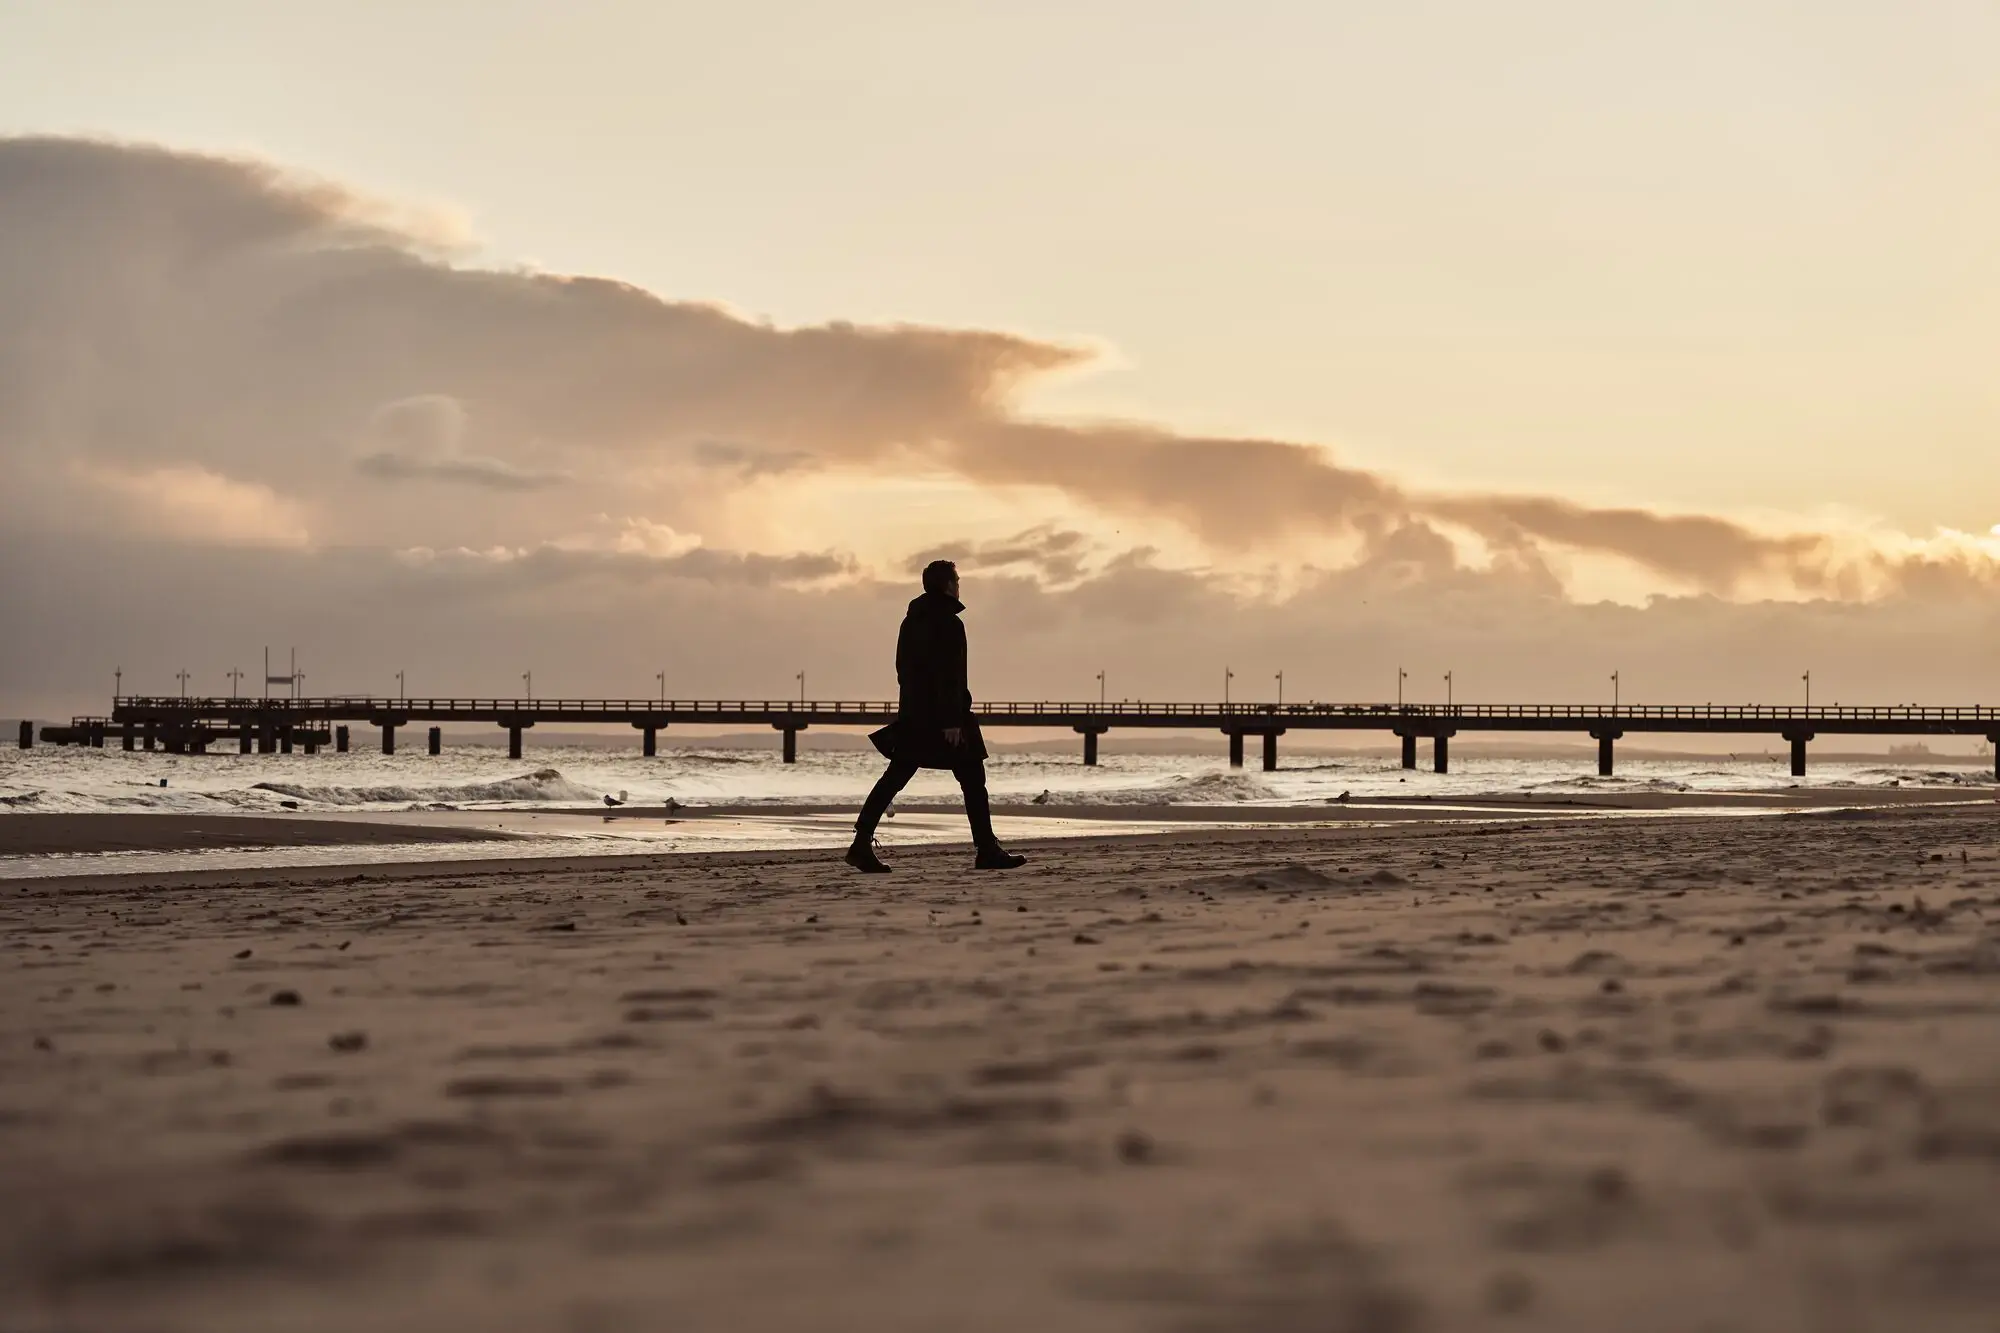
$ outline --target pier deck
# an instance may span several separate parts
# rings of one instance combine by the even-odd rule
[[[1226,734],[1232,764],[1242,764],[1244,737],[1260,737],[1265,769],[1276,768],[1278,737],[1289,731],[1376,731],[1401,737],[1403,765],[1415,768],[1418,740],[1431,740],[1436,771],[1448,771],[1450,737],[1465,732],[1579,733],[1598,740],[1600,773],[1611,774],[1615,742],[1630,733],[1776,735],[1791,744],[1793,773],[1803,775],[1807,743],[1822,735],[1975,736],[1996,744],[1996,781],[2000,781],[2000,706],[1571,705],[1513,704],[1009,702],[976,703],[973,712],[983,726],[1067,729],[1082,735],[1084,763],[1096,763],[1099,737],[1116,728],[1216,730]],[[417,723],[490,723],[509,731],[511,754],[521,756],[524,732],[538,724],[628,725],[641,733],[641,753],[654,755],[659,731],[677,725],[765,725],[780,733],[786,762],[796,759],[796,734],[813,726],[877,727],[896,716],[890,701],[587,699],[331,696],[304,698],[200,698],[127,696],[115,699],[110,714],[42,728],[41,739],[58,744],[102,745],[112,735],[129,747],[202,752],[218,739],[237,739],[242,753],[326,745],[348,749],[349,723],[377,728],[384,753],[395,753],[398,729]],[[429,727],[429,753],[440,751],[440,726]]]

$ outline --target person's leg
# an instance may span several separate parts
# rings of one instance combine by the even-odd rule
[[[999,847],[993,830],[983,760],[973,759],[961,763],[953,770],[962,790],[967,817],[976,847],[982,850]]]
[[[856,823],[854,845],[863,848],[871,846],[877,825],[893,800],[917,772],[917,765],[900,759],[891,762],[866,799]]]

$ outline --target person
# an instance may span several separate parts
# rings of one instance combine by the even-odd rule
[[[872,847],[875,829],[892,801],[920,768],[950,769],[959,781],[976,849],[975,869],[1011,870],[1027,860],[1002,848],[993,832],[984,768],[986,752],[971,706],[959,579],[954,563],[938,559],[923,569],[923,593],[910,602],[897,639],[896,666],[900,690],[897,720],[870,737],[890,762],[857,817],[854,840],[843,859],[864,874],[889,872]]]

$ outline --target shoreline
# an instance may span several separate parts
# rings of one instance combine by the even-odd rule
[[[556,810],[328,812],[284,816],[157,813],[37,813],[0,816],[0,881],[232,873],[248,870],[326,873],[364,868],[374,874],[396,867],[560,865],[735,855],[823,857],[836,848],[855,809],[850,804],[809,804]],[[1173,840],[1184,835],[1432,824],[1572,822],[1595,819],[1729,817],[1985,806],[1994,798],[1948,789],[1790,789],[1732,793],[1607,793],[1599,795],[1367,798],[1311,805],[1259,806],[994,804],[1004,840],[1024,846]],[[883,828],[886,853],[965,844],[961,806],[924,801],[900,806]]]

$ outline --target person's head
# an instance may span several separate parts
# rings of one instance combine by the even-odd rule
[[[956,598],[959,592],[959,577],[954,562],[947,560],[936,560],[925,566],[922,575],[923,588],[928,593],[941,594]]]

